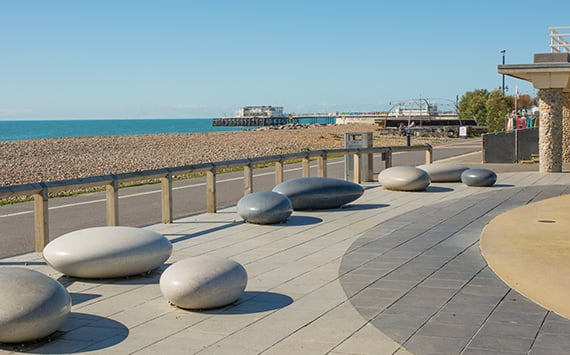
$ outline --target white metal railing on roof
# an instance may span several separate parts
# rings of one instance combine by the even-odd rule
[[[550,45],[551,53],[559,53],[566,52],[566,53],[570,52],[570,41],[569,43],[570,35],[570,26],[565,26],[561,27],[550,27]],[[565,33],[561,33],[558,31],[568,31]]]

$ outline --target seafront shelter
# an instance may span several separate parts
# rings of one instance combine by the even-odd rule
[[[498,73],[531,82],[538,92],[540,114],[539,119],[539,171],[543,173],[552,172],[562,172],[562,162],[570,162],[570,44],[568,40],[570,36],[570,26],[566,27],[556,27],[550,28],[550,53],[544,53],[534,54],[534,62],[530,64],[503,64],[498,66]],[[569,33],[559,33],[560,29]]]

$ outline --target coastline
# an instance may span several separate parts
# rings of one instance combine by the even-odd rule
[[[245,131],[189,133],[159,134],[151,134],[128,136],[109,136],[37,139],[0,142],[0,164],[3,168],[0,174],[0,186],[62,180],[109,174],[113,174],[228,160],[321,149],[343,148],[344,144],[344,132],[374,132],[374,126],[367,124],[347,124],[345,125],[314,125],[298,127],[294,129],[269,129]],[[374,146],[405,145],[405,137],[384,136],[374,138]]]

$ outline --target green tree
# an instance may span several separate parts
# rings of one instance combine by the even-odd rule
[[[506,115],[510,113],[513,109],[513,102],[512,97],[508,97],[503,94],[501,90],[495,90],[490,93],[486,103],[487,122],[488,132],[495,132],[504,130],[505,128],[506,120],[505,122]]]
[[[479,126],[485,126],[487,123],[487,112],[486,103],[489,97],[490,93],[485,89],[477,89],[477,90],[466,92],[461,98],[458,105],[458,114],[461,119],[475,119]]]

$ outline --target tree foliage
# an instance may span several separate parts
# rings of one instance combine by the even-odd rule
[[[490,93],[485,89],[478,89],[473,91],[465,93],[461,98],[459,102],[458,109],[459,117],[463,119],[475,119],[478,125],[482,126],[486,125],[487,121],[487,114],[486,103],[488,99]]]
[[[505,129],[505,116],[512,111],[514,107],[514,98],[505,96],[501,90],[495,90],[491,92],[485,89],[478,89],[473,91],[467,92],[462,96],[458,105],[458,113],[460,118],[465,119],[475,119],[479,126],[487,126],[490,133]],[[528,101],[524,101],[522,105],[528,105],[529,109],[533,103],[529,96]],[[521,108],[528,108],[525,106],[518,106]]]
[[[510,97],[504,96],[501,90],[496,90],[491,92],[488,99],[486,103],[487,117],[487,126],[489,132],[494,132],[501,131],[505,129],[506,123],[505,119],[507,115],[512,111],[513,107],[513,102]]]

